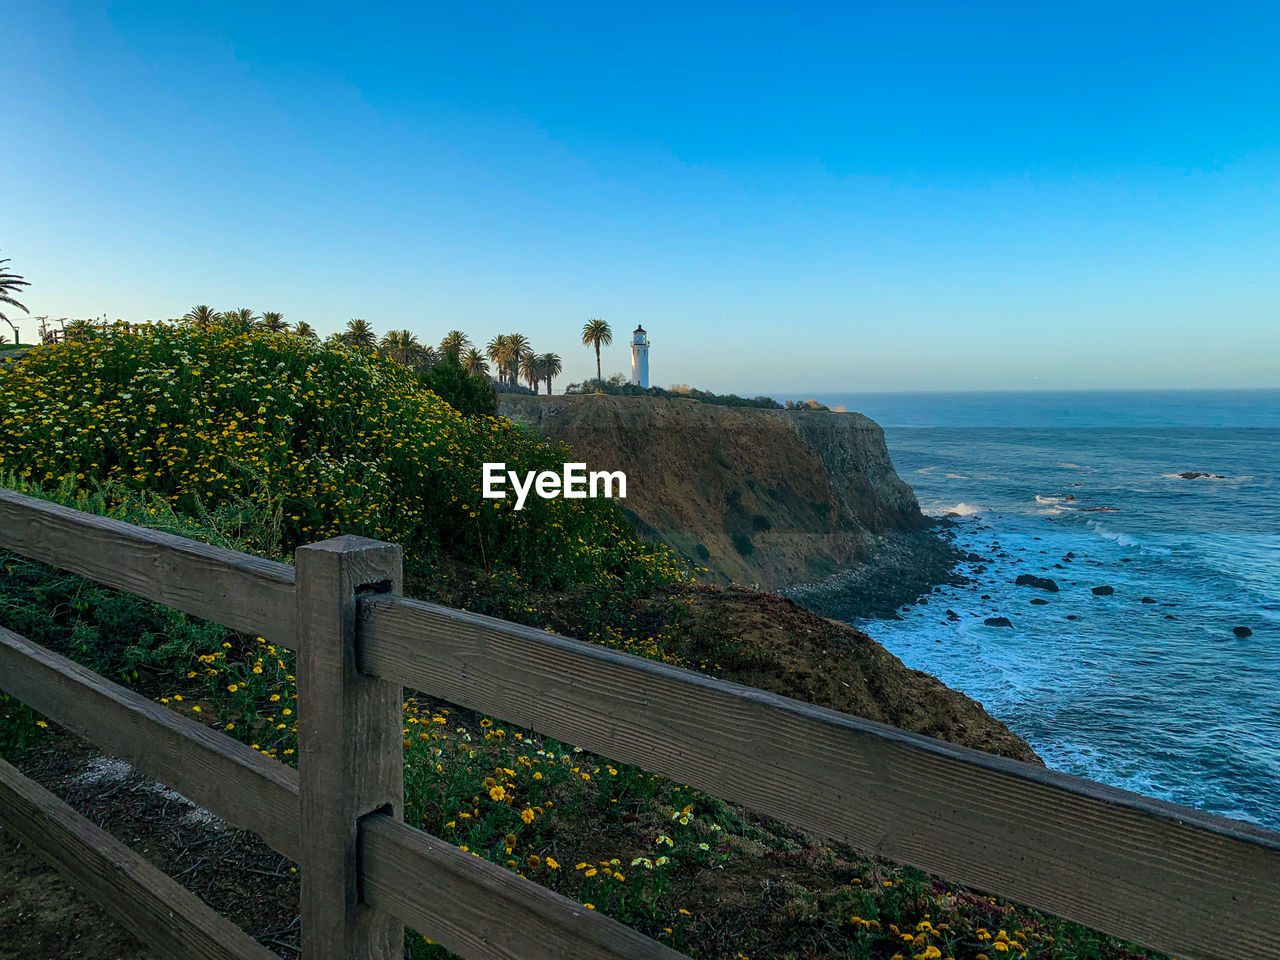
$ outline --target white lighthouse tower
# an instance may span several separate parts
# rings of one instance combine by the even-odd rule
[[[648,353],[650,345],[645,331],[642,326],[638,326],[634,332],[631,344],[631,382],[645,388],[649,387]]]

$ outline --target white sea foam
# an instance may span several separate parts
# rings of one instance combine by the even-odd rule
[[[1126,533],[1110,530],[1102,524],[1095,521],[1090,521],[1089,525],[1097,535],[1114,542],[1123,547],[1142,547],[1142,541]]]
[[[961,502],[951,507],[936,512],[943,514],[957,514],[963,516],[970,516],[981,512],[983,508],[977,505]]]

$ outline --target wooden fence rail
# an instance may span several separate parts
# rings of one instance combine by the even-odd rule
[[[0,547],[298,650],[299,769],[298,773],[0,627],[0,688],[265,841],[300,864],[303,960],[388,960],[399,955],[403,923],[467,958],[678,958],[680,954],[574,902],[402,823],[401,697],[405,686],[667,776],[821,835],[1192,960],[1280,957],[1280,834],[1262,829],[511,623],[403,598],[398,547],[348,536],[298,549],[295,568],[113,521],[0,490]],[[0,766],[0,821],[85,888],[143,939],[172,957],[263,958],[262,949],[183,890],[7,766]]]

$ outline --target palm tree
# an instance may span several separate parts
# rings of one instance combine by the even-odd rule
[[[512,352],[509,362],[510,380],[512,384],[517,383],[520,373],[519,367],[522,356],[532,349],[528,338],[521,333],[513,333],[506,336]]]
[[[519,357],[509,335],[497,335],[489,343],[486,348],[487,357],[495,364],[498,381],[505,383],[510,379],[510,368],[513,361]]]
[[[464,368],[469,375],[478,377],[485,376],[488,371],[488,366],[484,357],[480,350],[473,346],[467,352],[460,360]]]
[[[282,313],[276,312],[264,312],[260,319],[260,325],[262,329],[275,333],[283,333],[289,331],[289,324],[284,321]]]
[[[398,362],[407,367],[416,367],[420,365],[425,351],[415,335],[407,329],[390,331],[383,337],[380,346],[380,352],[385,356]]]
[[[293,329],[293,333],[300,337],[308,339],[318,339],[318,335],[312,326],[304,320],[296,324]]]
[[[64,328],[64,339],[68,342],[82,342],[90,340],[97,334],[97,330],[91,321],[84,319],[75,319],[66,324]]]
[[[456,358],[460,357],[464,351],[471,347],[471,342],[466,334],[459,330],[453,330],[448,332],[442,340],[440,346],[440,353],[444,355],[451,355]]]
[[[602,380],[600,349],[602,345],[607,346],[612,344],[612,332],[608,323],[602,319],[596,318],[590,318],[584,325],[582,332],[582,343],[595,349],[597,365],[597,380]]]
[[[342,342],[348,346],[375,348],[378,342],[376,335],[367,320],[361,319],[353,319],[348,322],[346,330],[340,335]]]
[[[550,352],[540,355],[541,378],[545,380],[547,388],[547,394],[552,395],[552,380],[562,372],[562,361],[558,354]]]
[[[207,327],[221,319],[222,315],[209,306],[202,304],[192,308],[182,319],[193,324],[198,327],[203,328]]]
[[[21,288],[31,285],[22,276],[14,273],[6,266],[10,261],[6,258],[0,261],[0,307],[6,304],[16,308],[29,315],[29,311],[27,307],[15,299],[14,294],[19,293]],[[18,328],[0,308],[0,317],[9,325],[13,332],[15,344],[19,342]]]
[[[246,307],[235,310],[228,311],[223,314],[223,319],[228,322],[247,328],[252,327],[259,319],[252,309]]]
[[[518,365],[520,375],[532,390],[537,393],[537,386],[542,377],[542,369],[540,363],[541,356],[528,349],[520,357]]]

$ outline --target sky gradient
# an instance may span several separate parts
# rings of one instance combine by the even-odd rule
[[[516,329],[565,360],[564,384],[595,372],[578,332],[588,316],[609,319],[616,333],[604,373],[627,368],[626,336],[640,322],[650,331],[652,380],[749,394],[884,390],[1280,386],[1280,8],[1273,4],[727,4],[295,5],[53,2],[10,9],[0,79],[6,102],[0,254],[32,283],[24,300],[35,315],[145,319],[179,316],[195,303],[278,311],[328,333],[361,316],[381,331],[406,326],[428,343],[457,326],[480,342]]]

